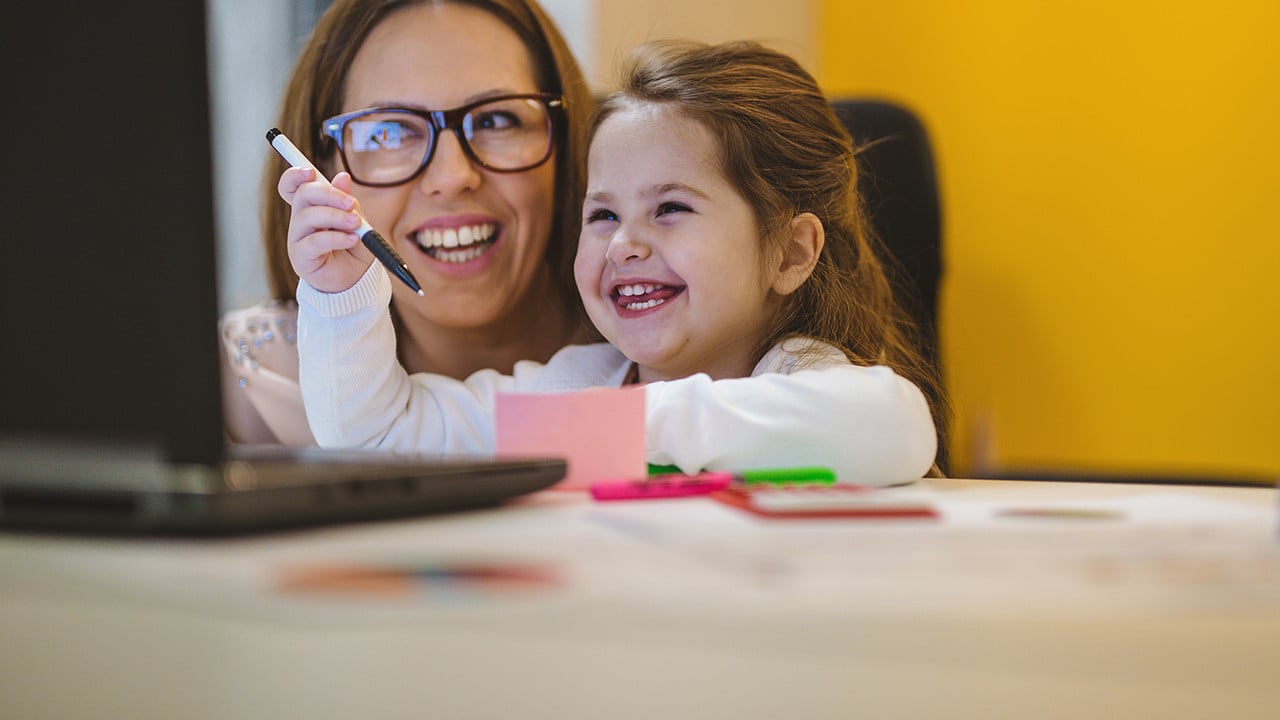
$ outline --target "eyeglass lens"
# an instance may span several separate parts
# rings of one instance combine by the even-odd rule
[[[343,150],[348,169],[358,181],[379,184],[405,182],[417,173],[432,150],[436,132],[431,120],[404,110],[374,111],[348,120],[343,129]],[[551,129],[548,108],[538,99],[519,98],[498,100],[472,108],[460,121],[461,134],[474,156],[484,165],[495,170],[520,170],[539,164],[550,155]]]

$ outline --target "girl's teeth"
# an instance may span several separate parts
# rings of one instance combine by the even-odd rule
[[[644,302],[624,304],[624,308],[630,310],[642,310],[654,307],[665,302],[665,299],[652,299]]]
[[[631,285],[624,285],[619,288],[619,294],[623,296],[630,296],[641,295],[653,292],[657,286],[650,284],[635,284]]]

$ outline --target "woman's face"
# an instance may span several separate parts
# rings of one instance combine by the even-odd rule
[[[353,187],[366,218],[401,254],[425,290],[422,299],[404,287],[395,287],[395,305],[403,321],[421,320],[454,328],[480,328],[500,324],[517,309],[527,312],[529,303],[546,301],[529,297],[531,288],[550,277],[545,257],[554,215],[556,156],[538,168],[516,173],[497,173],[480,168],[467,157],[453,132],[440,133],[430,165],[415,179],[396,187]],[[370,107],[398,107],[425,110],[449,110],[494,95],[540,92],[527,49],[517,34],[490,13],[466,4],[423,4],[396,11],[373,29],[357,54],[347,76],[343,113]]]

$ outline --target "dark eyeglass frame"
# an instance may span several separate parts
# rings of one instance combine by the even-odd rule
[[[565,106],[565,97],[551,93],[524,93],[487,97],[453,109],[433,111],[396,107],[365,108],[331,117],[321,122],[322,134],[335,142],[344,166],[357,184],[372,187],[392,187],[413,181],[425,170],[434,156],[441,132],[452,130],[462,149],[470,160],[488,170],[501,173],[514,173],[526,171],[544,164],[552,155],[559,116]],[[429,145],[422,161],[415,171],[405,179],[394,182],[366,182],[355,176],[346,157],[342,139],[346,126],[351,121],[373,113],[399,113],[417,116],[427,121],[431,129]],[[548,138],[546,151],[539,160],[516,168],[497,168],[483,161],[475,152],[464,134],[462,121],[474,108],[506,100],[539,100],[547,109]]]

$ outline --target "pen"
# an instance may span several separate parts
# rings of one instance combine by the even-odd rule
[[[386,268],[420,296],[425,296],[420,285],[403,260],[390,245],[370,224],[364,217],[360,216],[362,223],[355,231],[365,246]],[[323,175],[314,165],[278,128],[271,128],[266,134],[267,141],[291,166],[313,169],[320,178],[325,179]]]

